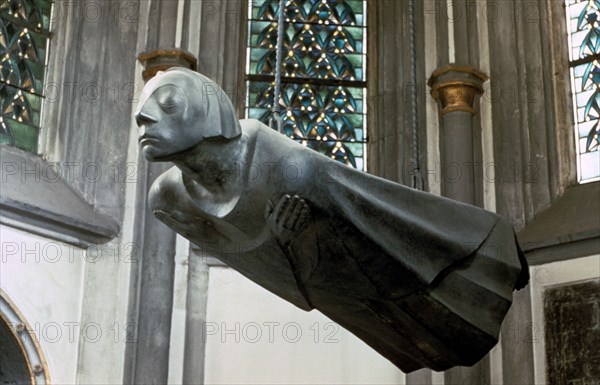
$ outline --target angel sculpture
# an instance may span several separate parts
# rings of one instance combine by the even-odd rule
[[[158,75],[146,84],[135,118],[138,125],[140,149],[147,160],[157,162],[170,161],[175,165],[155,181],[149,193],[149,205],[155,216],[177,232],[266,289],[306,311],[316,309],[354,334],[406,373],[425,367],[440,371],[459,365],[474,365],[497,343],[500,327],[512,301],[512,292],[525,286],[529,278],[527,263],[517,245],[512,226],[499,216],[479,208],[409,188],[346,166],[299,144],[256,120],[238,120],[231,102],[214,82],[201,74],[181,68],[173,68]]]

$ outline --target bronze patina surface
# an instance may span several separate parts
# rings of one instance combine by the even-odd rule
[[[141,151],[149,161],[171,161],[175,166],[158,178],[151,188],[148,202],[155,216],[177,232],[266,289],[307,311],[315,308],[359,337],[406,373],[424,367],[441,371],[457,365],[474,365],[497,343],[501,323],[512,302],[512,291],[525,286],[529,278],[527,264],[517,245],[511,225],[500,216],[482,209],[416,190],[355,170],[304,147],[256,120],[238,120],[233,106],[223,91],[211,79],[187,69],[173,68],[147,82],[135,116],[140,129],[139,142]]]

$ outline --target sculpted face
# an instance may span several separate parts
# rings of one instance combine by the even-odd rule
[[[174,71],[161,74],[149,81],[144,88],[135,118],[139,128],[139,134],[138,141],[142,152],[147,160],[155,161],[190,148],[202,140],[203,134],[200,124],[205,113],[201,103],[192,103],[199,99],[201,95],[190,95],[194,88],[189,86],[193,79],[183,73]]]

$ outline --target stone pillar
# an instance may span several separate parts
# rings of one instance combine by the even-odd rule
[[[172,345],[172,319],[174,296],[176,233],[157,220],[147,208],[148,191],[155,179],[173,165],[169,163],[149,163],[140,154],[137,161],[139,180],[136,193],[139,208],[136,212],[134,226],[134,243],[140,262],[132,269],[131,282],[129,318],[135,327],[134,343],[128,344],[125,355],[124,383],[164,384],[169,382],[169,362]],[[151,0],[140,4],[140,36],[138,36],[138,58],[144,69],[139,75],[145,83],[158,72],[176,66],[196,69],[197,60],[192,54],[176,47],[180,45],[177,30],[180,2],[168,0]]]
[[[439,112],[441,117],[440,138],[441,166],[442,180],[441,187],[442,195],[461,202],[476,205],[476,184],[482,182],[476,180],[475,171],[476,167],[481,166],[482,159],[475,159],[474,145],[481,147],[481,143],[475,143],[474,137],[480,138],[474,131],[473,117],[475,113],[474,106],[475,97],[483,92],[482,85],[488,78],[485,74],[469,66],[460,66],[451,64],[439,68],[432,73],[428,83],[431,88],[431,95],[438,103]],[[489,372],[489,358],[487,357],[472,367],[456,367],[444,373],[445,385],[461,384],[470,385],[479,385],[488,383]]]
[[[168,383],[203,383],[204,360],[203,327],[205,322],[208,281],[208,268],[205,255],[190,254],[187,269],[187,295],[173,290],[185,269],[176,269],[175,260],[177,238],[174,232],[158,221],[146,207],[148,190],[155,179],[173,165],[169,163],[148,163],[142,156],[137,159],[139,180],[136,192],[136,204],[139,209],[136,213],[134,226],[134,243],[141,261],[132,269],[129,304],[129,318],[136,326],[136,342],[127,345],[123,383],[163,384]],[[244,94],[243,80],[240,74],[243,63],[247,1],[165,0],[139,1],[139,29],[136,53],[140,62],[135,80],[140,84],[160,71],[175,66],[182,66],[195,70],[197,66],[203,74],[214,80],[221,86],[236,106]],[[178,301],[186,303],[184,327],[177,312]],[[133,123],[132,130],[137,129]]]
[[[440,144],[442,167],[442,195],[466,203],[475,204],[475,167],[481,165],[481,159],[474,159],[473,120],[475,113],[473,106],[475,96],[482,93],[482,85],[487,79],[486,75],[472,67],[451,65],[441,67],[434,71],[428,83],[431,88],[431,96],[439,102],[442,122]]]

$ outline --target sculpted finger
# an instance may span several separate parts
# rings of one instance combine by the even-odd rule
[[[305,201],[301,199],[298,205],[298,209],[296,213],[293,225],[294,230],[298,230],[302,229],[306,221],[309,210],[308,206]]]
[[[265,208],[264,216],[266,220],[269,220],[270,217],[273,212],[274,206],[272,201],[270,200],[268,200],[266,205]]]
[[[304,227],[310,216],[310,209],[308,205],[306,204],[304,204],[302,212],[299,220],[299,224],[300,228]]]
[[[302,210],[304,206],[305,205],[303,200],[299,197],[294,195],[293,200],[293,206],[287,219],[286,223],[286,227],[295,230],[295,225],[297,222],[301,214]]]
[[[287,210],[289,206],[289,202],[291,198],[290,196],[286,194],[279,201],[273,213],[277,225],[281,225],[282,221],[285,217],[285,213]]]
[[[292,217],[295,207],[297,203],[297,200],[295,196],[292,196],[288,202],[284,212],[282,212],[281,224],[284,228],[289,229],[290,223],[290,218]]]

